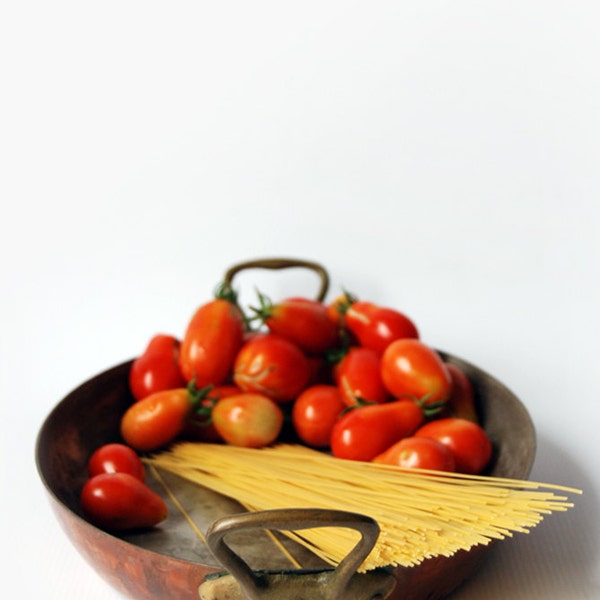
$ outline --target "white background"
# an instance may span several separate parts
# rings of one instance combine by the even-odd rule
[[[151,335],[160,331],[181,335],[193,310],[208,298],[227,266],[254,257],[287,256],[319,260],[331,274],[333,295],[343,286],[363,297],[404,310],[418,323],[424,340],[479,365],[506,383],[529,408],[539,436],[533,479],[583,488],[571,512],[550,516],[530,534],[504,542],[475,580],[454,595],[457,600],[600,598],[598,423],[600,418],[599,372],[600,90],[600,7],[596,1],[559,1],[255,2],[32,2],[3,2],[0,17],[1,376],[1,442],[2,585],[23,598],[113,600],[119,597],[78,555],[54,520],[34,465],[34,440],[44,418],[65,394],[89,377],[140,352]]]

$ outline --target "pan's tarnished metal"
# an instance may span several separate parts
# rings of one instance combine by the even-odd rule
[[[276,600],[284,597],[288,600],[385,600],[397,584],[392,574],[383,570],[361,573],[356,572],[376,543],[379,533],[379,526],[374,520],[363,515],[341,511],[313,509],[281,509],[234,515],[220,519],[211,526],[207,534],[207,543],[214,555],[231,575],[209,579],[200,586],[200,599],[205,600]],[[278,572],[256,571],[249,568],[245,561],[228,546],[225,539],[226,535],[233,531],[265,529],[271,530],[292,531],[319,527],[342,527],[354,529],[360,533],[360,538],[352,550],[335,569],[326,569],[315,571],[294,571]]]
[[[395,580],[395,588],[389,595],[390,600],[438,600],[445,597],[474,573],[489,554],[491,546],[478,546],[450,557],[433,557],[412,568],[397,567],[372,574],[371,580],[355,576],[353,564],[359,554],[351,554],[341,574],[306,548],[277,531],[261,531],[254,526],[249,529],[246,517],[231,517],[245,511],[236,501],[157,469],[148,469],[147,483],[164,498],[169,508],[169,517],[159,526],[149,530],[113,534],[102,531],[86,521],[80,510],[79,493],[87,477],[86,464],[93,451],[103,444],[120,440],[119,429],[121,415],[133,401],[128,385],[130,360],[95,376],[68,394],[48,416],[39,433],[36,446],[36,459],[38,471],[58,520],[76,548],[107,581],[128,597],[141,600],[198,600],[200,586],[211,581],[231,582],[231,589],[239,593],[243,586],[235,577],[254,587],[264,581],[282,597],[292,600],[293,581],[300,581],[299,590],[325,590],[328,585],[348,585],[342,597],[359,600],[386,596],[390,572]],[[482,424],[492,440],[495,453],[487,474],[516,479],[527,479],[535,456],[535,430],[525,407],[502,383],[472,364],[441,351],[443,359],[460,367],[472,381]],[[268,259],[266,269],[308,265],[288,259]],[[251,261],[228,271],[229,281],[242,268],[265,265]],[[232,559],[243,564],[241,573],[226,565],[231,555],[244,558]],[[327,290],[328,278],[320,275],[322,267],[318,266],[321,282],[320,294]],[[361,531],[367,547],[374,530],[364,525],[369,532]],[[301,528],[297,514],[289,514],[284,518]],[[223,539],[226,531],[227,539],[225,554],[221,554]],[[307,523],[314,522],[315,514],[306,514]],[[209,585],[203,591],[218,590],[217,584]],[[232,576],[221,577],[225,568],[232,572]],[[357,589],[358,596],[350,596],[345,592]]]
[[[224,283],[233,288],[234,277],[243,270],[258,269],[278,270],[298,267],[310,270],[316,273],[319,278],[319,287],[315,299],[319,301],[323,301],[328,291],[330,280],[328,273],[324,267],[318,263],[312,261],[290,258],[267,258],[265,259],[256,259],[237,264],[229,268],[224,275]]]

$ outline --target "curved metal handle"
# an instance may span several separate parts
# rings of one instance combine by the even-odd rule
[[[276,509],[228,516],[218,520],[209,528],[206,538],[208,546],[219,561],[235,578],[249,600],[259,600],[263,597],[260,592],[260,581],[258,576],[226,543],[224,538],[230,531],[246,529],[270,529],[291,531],[319,527],[343,527],[357,530],[362,536],[351,551],[338,565],[334,570],[329,572],[323,598],[338,599],[348,597],[345,593],[351,579],[374,546],[379,534],[379,525],[371,518],[360,514],[333,510],[311,509]]]
[[[243,270],[257,268],[275,270],[296,267],[306,268],[315,272],[320,277],[320,285],[316,299],[319,301],[323,301],[327,293],[329,286],[329,275],[323,266],[315,262],[305,260],[285,258],[269,258],[265,259],[256,259],[237,264],[229,268],[224,275],[224,282],[230,286],[235,275]]]

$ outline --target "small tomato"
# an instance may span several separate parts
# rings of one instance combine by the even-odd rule
[[[121,418],[120,428],[122,437],[127,444],[138,451],[150,451],[155,450],[169,443],[182,433],[193,410],[194,406],[189,390],[184,388],[157,392],[131,405]]]
[[[306,388],[295,400],[292,409],[292,422],[299,439],[311,447],[322,448],[329,446],[331,432],[336,421],[346,407],[337,385],[318,384]]]
[[[335,375],[341,395],[346,405],[351,406],[362,400],[368,402],[382,403],[389,399],[389,394],[382,381],[379,355],[374,349],[363,347],[351,347],[336,368]]]
[[[417,328],[411,319],[404,314],[394,309],[380,306],[371,302],[363,301],[354,301],[347,309],[344,316],[346,326],[356,337],[362,346],[371,348],[381,353],[395,340],[406,338],[419,339],[419,334]]]
[[[81,490],[80,499],[83,514],[94,524],[104,529],[117,531],[152,527],[163,521],[167,516],[167,507],[162,498],[137,478],[127,473],[103,473],[88,479]]]
[[[135,359],[131,366],[129,374],[129,384],[133,396],[138,401],[155,392],[185,386],[185,381],[179,367],[179,359],[180,341],[171,335],[157,334],[151,339],[142,355]]]
[[[254,393],[243,393],[226,397],[219,400],[212,410],[212,419],[214,427],[225,442],[232,445],[251,448],[259,448],[267,445],[275,441],[281,431],[283,424],[283,413],[279,405],[264,394]]]
[[[274,304],[264,294],[259,294],[260,308],[253,309],[256,314],[266,326],[270,332],[280,335],[292,341],[302,350],[308,354],[321,354],[334,346],[338,338],[338,329],[328,316],[327,306],[319,301],[302,298],[290,298]]]
[[[305,355],[297,345],[288,339],[276,334],[263,334],[254,337],[244,344],[235,358],[233,370],[233,379],[236,385],[246,392],[255,392],[263,394],[279,402],[288,402],[294,399],[306,386],[311,376],[311,368]]]
[[[180,369],[187,383],[192,381],[200,388],[210,385],[223,384],[230,374],[235,357],[243,342],[245,330],[245,319],[235,300],[233,292],[219,291],[220,296],[198,308],[190,320],[181,343],[179,358]]]
[[[143,463],[137,453],[130,447],[126,445],[118,443],[110,443],[102,446],[95,450],[88,461],[88,473],[90,477],[103,473],[116,473],[120,472],[127,473],[143,481],[145,478],[145,471]]]
[[[333,455],[339,458],[366,461],[370,461],[402,438],[412,435],[423,422],[425,417],[422,408],[412,400],[405,399],[385,403],[359,406],[351,409],[336,422],[332,430],[330,444]]]
[[[446,365],[436,351],[417,339],[406,338],[392,342],[383,353],[381,361],[381,374],[384,385],[395,398],[407,395],[426,400],[427,404],[446,401],[450,395],[452,384],[451,378]]]
[[[402,468],[416,468],[451,472],[455,471],[455,461],[452,453],[448,447],[434,439],[422,437],[417,437],[411,436],[401,440],[373,459],[373,462],[401,467]]]
[[[491,459],[493,449],[492,444],[485,430],[479,425],[465,419],[449,417],[432,421],[424,425],[416,431],[415,436],[435,439],[448,447],[454,456],[457,471],[466,474],[477,474],[483,471]]]

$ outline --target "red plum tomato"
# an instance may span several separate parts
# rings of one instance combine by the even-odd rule
[[[363,347],[351,347],[336,368],[336,379],[343,399],[346,405],[351,406],[362,400],[368,402],[382,403],[389,399],[389,394],[382,381],[379,355],[374,349]]]
[[[130,447],[126,445],[118,443],[110,443],[97,448],[93,453],[88,461],[88,475],[91,477],[103,473],[127,473],[143,481],[145,478],[145,470],[142,461],[136,452]]]
[[[171,335],[157,334],[151,339],[142,355],[135,359],[130,367],[129,380],[130,389],[135,400],[139,400],[155,392],[185,386],[185,381],[179,367],[179,361],[180,341]]]
[[[434,439],[422,437],[422,438],[413,436],[402,439],[384,452],[373,459],[373,462],[401,467],[402,468],[415,468],[451,472],[455,471],[455,461],[452,453],[448,447]]]
[[[465,419],[450,417],[432,421],[424,425],[414,434],[418,437],[425,437],[437,440],[448,447],[454,456],[456,467],[456,471],[467,474],[480,474],[488,464],[491,458],[493,449],[492,444],[485,430],[479,425]]]
[[[260,294],[261,302],[261,308],[255,310],[271,333],[280,335],[292,341],[307,354],[322,354],[336,344],[338,337],[338,330],[336,324],[329,318],[326,305],[318,301],[304,298],[292,298],[273,304],[264,296]]]
[[[407,395],[423,400],[428,404],[446,401],[450,395],[452,384],[451,377],[446,365],[435,350],[417,339],[406,338],[392,342],[383,353],[381,361],[381,374],[383,382],[390,394],[397,398]]]
[[[239,307],[228,299],[217,298],[199,307],[190,320],[181,343],[179,362],[181,371],[187,383],[193,381],[199,389],[209,385],[219,385],[225,383],[231,372],[234,360],[243,342],[245,330],[245,319]]]
[[[293,400],[306,386],[311,376],[311,368],[305,355],[297,345],[288,339],[276,334],[263,334],[253,338],[242,347],[236,357],[233,369],[233,379],[235,384],[246,392],[254,392],[263,394],[278,402],[288,402]]]
[[[324,448],[329,445],[331,432],[336,421],[346,407],[337,386],[325,384],[318,384],[306,388],[295,400],[292,409],[292,422],[295,430],[300,440],[309,446],[317,448]]]
[[[189,391],[185,387],[161,392],[157,392],[130,406],[121,419],[120,428],[122,437],[126,444],[138,451],[150,451],[155,450],[169,443],[182,433],[194,407]]]
[[[283,426],[283,412],[280,406],[266,395],[250,392],[229,396],[219,400],[212,411],[212,418],[215,429],[226,443],[237,446],[251,448],[258,448],[268,445],[276,440]]]
[[[414,400],[403,399],[380,404],[363,405],[351,409],[337,420],[333,428],[330,441],[332,454],[338,458],[363,461],[370,461],[402,438],[410,436],[420,427],[424,420],[424,414],[422,409]]]
[[[126,473],[102,473],[87,480],[82,489],[80,496],[82,510],[87,519],[102,529],[115,531],[148,528],[155,526],[165,519],[168,511],[165,503],[162,498],[136,477]]]
[[[380,306],[371,302],[363,301],[357,301],[352,303],[346,311],[344,317],[347,328],[354,334],[362,346],[369,347],[381,354],[394,340],[406,338],[418,338],[419,334],[416,326],[412,320],[404,314],[394,309]]]

